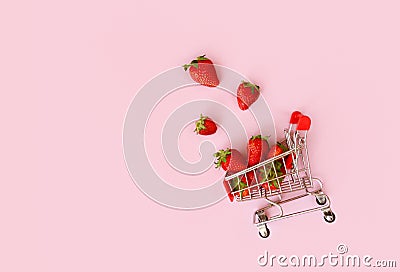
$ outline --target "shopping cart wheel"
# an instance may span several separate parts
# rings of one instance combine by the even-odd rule
[[[270,234],[270,232],[266,224],[262,224],[264,225],[259,226],[259,234],[261,238],[267,238]]]
[[[316,200],[317,204],[321,205],[325,205],[327,200],[326,196],[324,195],[316,195]]]
[[[326,211],[328,212],[324,212],[324,219],[327,223],[331,223],[335,221],[336,217],[335,214],[331,211]]]

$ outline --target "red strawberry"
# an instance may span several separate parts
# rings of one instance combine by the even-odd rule
[[[287,168],[288,169],[292,169],[293,167],[293,159],[295,155],[293,154],[288,155],[285,159],[285,164]]]
[[[267,141],[268,137],[261,137],[261,135],[256,135],[258,136],[252,136],[249,140],[247,148],[248,148],[248,167],[253,166],[266,159],[267,157],[269,146]]]
[[[261,185],[266,191],[272,190],[271,191],[279,189],[273,184],[275,183],[271,182],[269,184],[266,182]]]
[[[282,163],[281,171],[284,176],[286,174],[286,169],[287,169],[289,170],[293,168],[293,156],[295,155],[291,154],[285,157],[285,162],[284,166]],[[286,167],[286,168],[285,170],[285,165]]]
[[[257,180],[260,185],[267,191],[276,189],[276,188],[271,182],[267,182],[267,178],[265,172],[266,171],[263,168],[257,169],[256,175],[257,173]]]
[[[287,148],[282,144],[278,142],[276,145],[272,146],[267,155],[267,157],[268,159],[279,155],[287,151]]]
[[[267,177],[264,169],[262,168],[257,170],[257,179],[258,183],[261,183],[261,185],[264,189],[268,191],[271,190],[275,190],[279,188],[278,181],[280,184],[283,180],[283,178],[279,178],[279,182],[276,178],[275,171],[271,168],[268,174],[268,179]],[[278,171],[277,173],[279,177],[280,175],[281,177],[282,173]]]
[[[242,194],[242,198],[244,198],[250,194],[249,189],[246,189],[241,192]]]
[[[249,185],[250,187],[255,180],[255,176],[254,171],[249,171],[251,172],[246,173],[247,180],[243,181],[246,183],[247,183],[248,187]]]
[[[258,181],[258,184],[265,183],[267,179],[263,168],[260,168],[256,170],[256,178],[254,172],[254,171],[249,172],[246,174],[247,178],[247,182],[245,178],[241,180],[249,186],[251,186],[257,184]],[[275,177],[272,177],[272,172],[270,172],[269,176],[269,180],[270,179]],[[278,175],[281,176],[282,174],[282,173],[278,171]],[[256,179],[257,176],[257,181]]]
[[[219,80],[217,76],[215,68],[212,61],[209,59],[204,56],[206,55],[203,55],[198,57],[189,64],[187,64],[183,65],[183,67],[186,72],[189,67],[189,73],[191,77],[194,81],[199,83],[202,85],[210,87],[215,87],[219,85]]]
[[[225,171],[232,173],[238,172],[244,170],[246,167],[246,160],[241,154],[238,150],[234,149],[227,148],[226,150],[220,150],[213,155],[217,158],[217,159],[215,163],[216,164],[216,168],[222,167]]]
[[[248,189],[248,185],[246,184],[246,180],[245,176],[240,177],[242,178],[237,177],[233,180],[235,184],[234,183],[235,188],[234,189],[235,193],[233,194],[236,196],[240,196],[242,199],[250,194],[250,190]]]
[[[260,87],[257,85],[253,84],[249,82],[244,81],[238,86],[237,93],[237,101],[240,109],[243,110],[247,110],[258,98],[260,94],[260,90],[259,92]]]
[[[200,118],[196,123],[195,122],[196,128],[194,131],[195,132],[198,134],[203,135],[210,135],[215,133],[217,129],[216,123],[206,116],[203,116],[201,113]]]
[[[230,188],[229,181],[225,180],[224,179],[223,185],[224,183],[224,187],[231,202],[233,201],[234,197],[234,195],[232,193],[232,189]]]

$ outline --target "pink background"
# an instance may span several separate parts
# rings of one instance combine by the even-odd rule
[[[0,74],[2,134],[1,138],[0,243],[0,271],[170,271],[214,271],[265,270],[270,268],[257,266],[257,257],[266,250],[273,254],[324,254],[335,252],[338,243],[345,243],[352,254],[369,254],[378,259],[398,259],[398,201],[399,181],[395,172],[398,168],[396,137],[399,131],[397,121],[400,64],[399,1],[260,1],[236,3],[232,1],[105,1],[3,1],[0,6]],[[209,208],[188,212],[162,207],[143,195],[130,179],[124,163],[121,138],[124,115],[133,97],[140,87],[158,73],[181,64],[202,53],[207,53],[215,62],[237,70],[262,86],[280,131],[286,123],[288,114],[295,108],[312,115],[313,125],[310,137],[311,161],[315,175],[324,179],[337,219],[334,225],[325,224],[319,212],[270,224],[271,236],[269,240],[260,240],[251,222],[252,212],[264,204],[256,201],[240,205],[223,201]]]

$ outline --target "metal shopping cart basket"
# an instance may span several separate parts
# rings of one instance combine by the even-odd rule
[[[308,155],[307,146],[307,133],[311,124],[311,119],[297,111],[291,114],[289,128],[284,130],[285,138],[280,144],[285,146],[286,151],[277,156],[270,158],[244,170],[225,177],[224,184],[226,190],[231,201],[235,200],[238,202],[264,198],[269,204],[265,207],[254,212],[254,224],[258,227],[259,235],[263,238],[267,238],[270,233],[266,223],[314,211],[322,211],[326,222],[331,223],[335,221],[335,214],[331,211],[329,197],[322,190],[322,184],[321,180],[312,176]],[[312,208],[304,209],[289,213],[285,213],[282,207],[282,204],[307,196],[315,197],[318,205]],[[274,215],[266,214],[268,210],[273,207],[277,208],[279,212]],[[262,180],[260,177],[260,172],[264,174]],[[241,184],[248,184],[242,187]]]

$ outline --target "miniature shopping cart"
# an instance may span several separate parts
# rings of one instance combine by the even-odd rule
[[[270,233],[266,223],[281,219],[286,218],[315,211],[322,211],[326,222],[331,223],[335,221],[335,216],[330,207],[330,201],[327,195],[323,193],[321,180],[312,176],[308,155],[307,146],[307,133],[311,124],[311,119],[295,110],[291,115],[289,128],[284,130],[285,136],[285,140],[280,143],[286,147],[286,151],[277,156],[270,158],[244,170],[225,177],[224,184],[231,202],[235,200],[239,202],[263,198],[268,202],[267,206],[256,211],[254,215],[254,223],[257,227],[262,238],[267,238]],[[296,211],[291,213],[285,213],[282,208],[282,204],[307,196],[311,196],[316,198],[317,205],[315,207]],[[267,214],[267,210],[274,207],[278,209],[278,213],[274,215]],[[269,174],[264,175],[264,179],[260,179],[259,171]],[[248,185],[245,186],[239,186],[244,183]],[[254,179],[250,182],[250,176]]]

